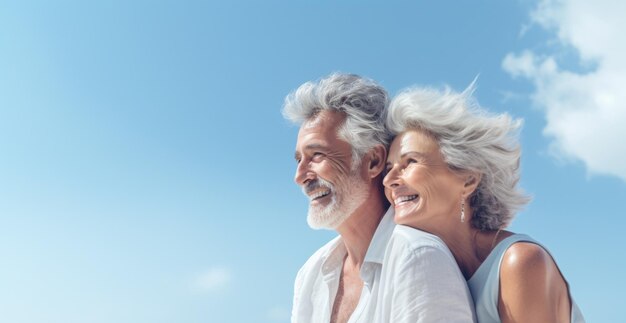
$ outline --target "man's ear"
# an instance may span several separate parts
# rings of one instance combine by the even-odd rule
[[[387,157],[387,149],[382,145],[375,145],[368,153],[369,158],[367,159],[368,166],[367,170],[369,178],[374,178],[381,174],[384,170]]]
[[[464,193],[468,196],[470,196],[476,189],[480,183],[482,178],[482,174],[475,172],[469,172],[464,176],[465,180],[464,187]]]

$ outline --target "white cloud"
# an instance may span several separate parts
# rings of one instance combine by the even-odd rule
[[[290,314],[289,310],[281,306],[276,306],[274,307],[269,309],[267,313],[267,317],[270,321],[275,322],[289,322],[290,318]]]
[[[199,275],[194,279],[193,286],[196,290],[207,292],[212,292],[220,290],[224,288],[231,283],[232,279],[232,273],[229,269],[221,267],[214,267],[209,269],[203,273]]]
[[[516,54],[510,53],[503,59],[502,67],[514,77],[522,77],[531,80],[536,87],[532,98],[535,104],[545,110],[547,123],[544,134],[553,139],[551,147],[558,156],[582,161],[590,173],[613,175],[626,181],[626,165],[623,161],[626,157],[626,145],[623,141],[626,136],[626,41],[622,33],[626,28],[626,20],[621,17],[626,10],[626,2],[618,0],[598,0],[594,1],[582,0],[562,1],[542,0],[531,15],[533,22],[548,30],[553,31],[564,49],[574,48],[580,56],[582,67],[595,66],[590,72],[579,73],[566,70],[559,66],[558,59],[563,53],[555,53],[543,56],[531,51],[526,51]]]

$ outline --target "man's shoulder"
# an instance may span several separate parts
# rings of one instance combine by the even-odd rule
[[[419,257],[426,255],[430,257],[434,256],[445,259],[453,259],[451,252],[444,242],[438,237],[430,233],[402,225],[396,225],[388,244],[385,257],[389,261],[390,258],[396,258],[396,262],[398,257],[407,258]]]
[[[396,226],[392,235],[392,239],[396,243],[405,245],[410,248],[414,248],[428,247],[439,248],[443,247],[447,249],[445,243],[437,236],[424,231],[407,226],[403,225],[396,225]]]
[[[460,286],[465,286],[465,281],[450,250],[440,238],[427,232],[401,225],[397,225],[394,231],[386,250],[383,266],[383,275],[392,277],[390,281],[395,281],[393,277],[403,277],[402,280],[406,280],[410,277],[415,280],[440,278],[444,281],[453,281]]]

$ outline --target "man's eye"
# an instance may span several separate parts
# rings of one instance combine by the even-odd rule
[[[319,159],[324,156],[323,155],[323,154],[319,152],[315,152],[314,154],[313,152],[312,158],[315,159]]]

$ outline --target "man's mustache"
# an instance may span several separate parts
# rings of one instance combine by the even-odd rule
[[[312,192],[321,188],[333,189],[333,185],[329,182],[323,179],[319,178],[307,182],[305,185],[302,186],[302,190],[305,195],[309,195]]]

